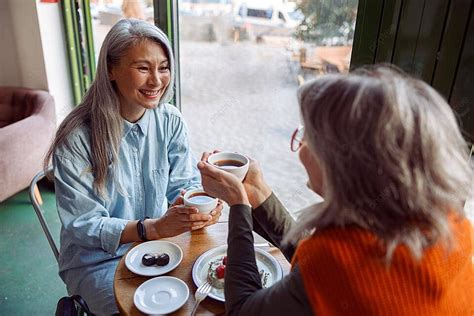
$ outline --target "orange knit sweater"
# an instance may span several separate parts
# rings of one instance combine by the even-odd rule
[[[315,315],[414,315],[418,316],[453,315],[474,315],[473,228],[467,220],[452,222],[452,231],[456,241],[449,250],[440,243],[428,248],[420,261],[415,261],[405,246],[399,246],[395,251],[390,265],[385,265],[385,253],[378,239],[370,232],[357,228],[333,228],[320,231],[299,244],[293,262],[298,264],[304,283],[307,295]]]

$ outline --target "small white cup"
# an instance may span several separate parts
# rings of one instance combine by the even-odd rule
[[[226,171],[235,175],[241,181],[243,181],[248,171],[249,167],[250,160],[245,156],[239,153],[227,152],[218,152],[220,153],[211,154],[208,158],[208,162],[214,166],[222,170]],[[238,162],[234,164],[231,162]]]
[[[195,189],[193,190],[187,191],[183,197],[184,202],[184,206],[195,207],[202,213],[209,213],[216,208],[218,203],[218,199],[210,196],[202,189]]]

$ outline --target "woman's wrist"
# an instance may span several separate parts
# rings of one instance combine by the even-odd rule
[[[153,240],[160,239],[159,232],[158,233],[159,220],[157,219],[146,219],[144,222],[144,224],[146,231],[147,236],[146,236],[148,240]]]
[[[248,195],[249,201],[252,207],[252,209],[254,209],[258,208],[261,204],[267,200],[272,193],[272,191],[270,187],[266,184],[263,184],[257,188],[254,188]]]
[[[236,191],[234,194],[233,193],[227,202],[228,203],[230,207],[231,206],[239,204],[251,205],[249,201],[249,199],[245,190],[241,185]]]

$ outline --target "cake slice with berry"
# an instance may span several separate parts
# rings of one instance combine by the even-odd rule
[[[225,268],[227,261],[227,256],[217,258],[209,263],[208,276],[208,281],[212,284],[214,288],[220,289],[224,289],[224,284]]]
[[[209,263],[208,276],[208,282],[213,285],[214,288],[220,289],[224,289],[224,282],[225,272],[227,261],[227,256],[217,258]],[[266,288],[267,282],[269,275],[270,274],[262,269],[259,272],[263,288]]]

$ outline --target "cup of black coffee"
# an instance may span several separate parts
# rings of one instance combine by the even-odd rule
[[[240,153],[226,152],[220,152],[212,154],[208,158],[208,162],[212,165],[220,169],[231,173],[235,175],[242,182],[248,171],[250,162],[248,158]]]
[[[218,203],[218,199],[210,196],[202,189],[191,190],[186,192],[183,198],[185,207],[186,206],[196,207],[201,213],[209,213],[216,208]]]

